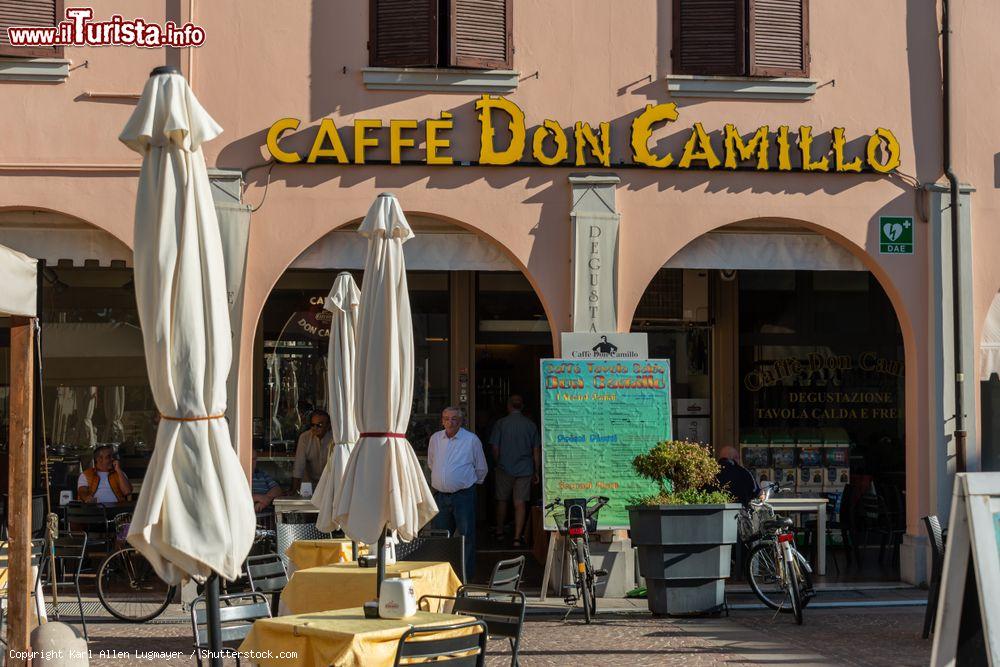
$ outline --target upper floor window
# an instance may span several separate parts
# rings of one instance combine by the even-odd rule
[[[674,0],[672,21],[673,31],[673,73],[678,74],[787,77],[806,77],[809,70],[808,0]]]
[[[512,0],[370,0],[370,39],[369,43],[370,65],[376,67],[452,67],[486,69],[510,69],[512,61]]]
[[[12,46],[9,40],[7,28],[11,26],[50,27],[56,26],[64,16],[64,0],[0,0],[0,56],[14,56],[40,58],[61,58],[63,54],[63,47],[41,46]]]

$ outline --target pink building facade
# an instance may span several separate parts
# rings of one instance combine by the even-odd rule
[[[517,0],[506,18],[513,52],[502,68],[373,66],[368,2],[96,2],[95,20],[117,13],[155,23],[191,21],[206,32],[200,48],[68,47],[46,59],[0,55],[0,242],[46,260],[53,289],[94,290],[90,311],[100,311],[100,295],[127,291],[138,161],[116,138],[153,66],[177,65],[225,134],[205,147],[245,265],[232,282],[236,341],[231,415],[245,467],[255,438],[272,447],[276,430],[296,428],[273,406],[296,399],[322,406],[320,381],[311,395],[275,375],[280,359],[298,360],[311,332],[318,350],[323,320],[310,305],[329,288],[337,269],[359,269],[348,235],[380,191],[394,192],[429,241],[413,250],[414,289],[426,291],[426,360],[421,411],[432,415],[437,402],[465,404],[478,431],[488,427],[488,403],[516,390],[537,397],[537,358],[559,353],[561,331],[648,331],[693,377],[676,395],[706,406],[711,423],[687,425],[710,443],[796,448],[834,444],[867,458],[853,479],[879,485],[880,461],[891,461],[900,495],[901,577],[924,582],[928,565],[921,516],[947,513],[955,467],[949,200],[942,165],[942,72],[939,36],[940,8],[927,3],[805,2],[808,71],[776,77],[679,74],[673,1]],[[988,312],[1000,286],[996,118],[1000,95],[994,84],[1000,6],[976,0],[953,11],[954,168],[963,184],[963,253],[969,470],[981,466],[980,347]],[[90,417],[97,441],[114,438],[116,417],[138,433],[144,426],[116,413],[105,387],[125,387],[125,412],[142,412],[141,371],[96,369],[99,381],[71,368],[49,382],[45,414],[54,421],[59,400]],[[500,153],[509,145],[507,112],[493,110],[495,137],[484,133],[483,95],[511,101],[523,115],[525,146],[508,165],[492,164],[483,139]],[[762,170],[758,152],[727,169],[727,124],[747,142],[765,124],[769,155]],[[611,241],[594,269],[581,220],[614,220]],[[339,130],[344,159],[329,135],[315,164],[307,162],[326,118]],[[576,123],[587,123],[596,137],[578,159]],[[889,254],[882,244],[912,233],[912,253]],[[779,361],[792,359],[824,367],[783,376]],[[56,386],[95,388],[97,409],[78,393],[57,393]],[[99,315],[52,317],[59,324],[110,322]],[[659,114],[647,137],[638,121],[649,104]],[[766,310],[783,293],[794,308]],[[822,335],[843,331],[844,350]],[[866,294],[864,317],[849,305]],[[286,160],[274,160],[270,132]],[[839,418],[872,424],[842,428]],[[505,300],[524,306],[505,316]],[[761,468],[779,469],[773,452]],[[451,164],[428,164],[431,152]]]

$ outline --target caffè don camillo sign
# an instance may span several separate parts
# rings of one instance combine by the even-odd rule
[[[832,127],[828,141],[818,142],[811,126],[761,126],[746,135],[733,124],[726,123],[715,140],[699,121],[694,123],[682,150],[677,155],[653,145],[653,131],[679,121],[680,113],[675,103],[648,105],[631,120],[629,142],[631,164],[659,169],[732,169],[750,166],[758,171],[861,172],[892,173],[900,164],[900,144],[890,129],[878,128],[849,148],[844,128]],[[389,120],[386,128],[381,119],[354,119],[342,136],[333,118],[323,118],[306,153],[280,146],[282,137],[301,128],[300,119],[284,117],[270,126],[265,142],[273,159],[282,163],[366,164],[374,151],[388,147],[389,164],[402,164],[404,151],[420,154],[419,162],[431,165],[454,164],[448,132],[456,128],[453,113],[441,112],[439,118],[425,119],[421,133],[419,121],[412,119]],[[611,166],[613,137],[610,122],[599,122],[596,128],[583,121],[574,122],[571,130],[554,120],[545,120],[530,133],[523,111],[513,102],[503,97],[484,95],[475,103],[480,130],[479,165],[511,165],[531,162],[546,166]]]

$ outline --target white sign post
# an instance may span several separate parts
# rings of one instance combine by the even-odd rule
[[[1000,667],[1000,473],[964,473],[956,475],[948,538],[931,663],[935,667],[980,664]],[[966,604],[967,596],[978,593],[978,604],[970,609]],[[974,577],[967,578],[970,562],[974,569]],[[973,587],[967,590],[967,583]]]

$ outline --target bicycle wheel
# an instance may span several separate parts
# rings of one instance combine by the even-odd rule
[[[591,610],[591,617],[596,618],[597,609],[596,594],[596,577],[589,553],[589,545],[585,544],[584,547],[587,576],[586,578],[589,590]]]
[[[592,622],[592,604],[593,592],[588,582],[587,562],[585,548],[582,541],[578,541],[576,547],[577,588],[583,604],[585,622],[588,624]]]
[[[98,585],[98,596],[101,603],[113,616],[123,621],[139,623],[154,619],[166,609],[174,595],[174,588],[161,580],[147,559],[131,547],[125,547],[109,555],[101,564],[97,573]]]
[[[802,599],[799,586],[800,581],[797,572],[800,568],[798,562],[794,557],[794,552],[792,561],[785,569],[787,579],[788,591],[791,604],[791,608],[796,624],[801,625],[803,622],[803,610]]]
[[[786,586],[782,580],[781,571],[778,560],[780,553],[775,542],[771,541],[757,543],[752,549],[746,565],[746,577],[754,594],[768,607],[774,610],[790,611],[786,601],[787,595]]]

